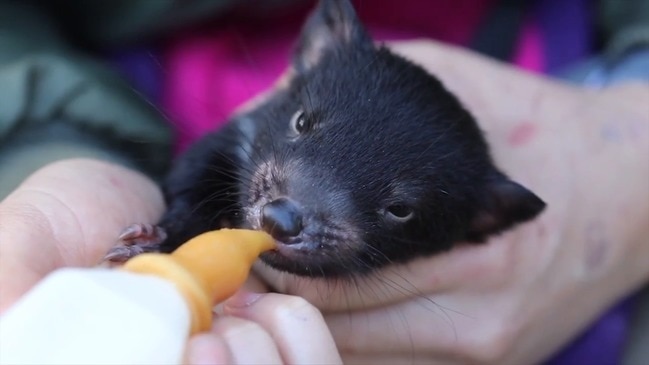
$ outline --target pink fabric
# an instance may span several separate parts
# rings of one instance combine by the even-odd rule
[[[248,19],[244,18],[216,19],[214,26],[178,36],[169,43],[163,58],[167,72],[164,86],[163,107],[177,128],[178,147],[181,151],[192,141],[208,131],[219,127],[237,107],[271,85],[289,64],[291,51],[307,12],[293,14],[270,16],[266,19]],[[358,0],[354,3],[360,17],[374,38],[378,40],[393,40],[419,38],[425,37],[456,44],[466,44],[489,8],[493,5],[494,0],[425,0]],[[536,71],[542,68],[542,49],[538,28],[532,22],[525,27],[518,50],[516,60],[521,67]]]
[[[540,73],[545,70],[544,47],[541,31],[537,23],[532,19],[528,19],[523,26],[523,27],[514,57],[513,62],[516,65],[531,72]]]
[[[222,32],[211,36],[196,36],[177,43],[169,51],[165,67],[168,71],[165,82],[163,101],[165,110],[177,129],[178,149],[181,150],[202,134],[223,124],[228,116],[240,105],[268,87],[279,76],[286,66],[285,54],[289,52],[290,44],[283,42],[281,38],[260,40],[252,38],[245,40],[245,48],[236,36],[227,32]],[[263,65],[252,63],[248,60],[263,60]]]

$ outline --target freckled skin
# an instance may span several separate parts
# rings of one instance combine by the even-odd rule
[[[508,136],[507,141],[511,146],[516,147],[520,147],[526,145],[534,139],[537,133],[537,127],[534,123],[530,122],[523,122],[518,125],[514,127],[511,131]]]
[[[203,137],[177,160],[163,187],[168,209],[158,224],[166,232],[167,238],[157,240],[129,237],[129,245],[170,252],[192,237],[209,230],[221,228],[225,222],[234,227],[258,228],[260,206],[279,198],[288,198],[300,207],[304,223],[296,243],[279,241],[280,249],[261,258],[276,269],[300,275],[334,277],[367,273],[391,263],[402,262],[447,250],[460,241],[482,243],[489,236],[536,217],[546,206],[536,195],[507,177],[493,164],[488,147],[473,117],[439,81],[421,68],[381,47],[375,47],[359,22],[351,5],[347,0],[326,0],[321,2],[306,23],[297,46],[294,61],[295,74],[286,87],[269,96],[260,104],[234,119],[223,128]],[[296,133],[294,120],[301,112],[305,128]]]

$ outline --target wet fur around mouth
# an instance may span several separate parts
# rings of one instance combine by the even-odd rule
[[[172,251],[190,238],[206,231],[228,226],[262,229],[262,207],[278,199],[287,199],[299,214],[300,232],[280,241],[280,249],[263,255],[262,260],[276,269],[298,275],[314,277],[340,277],[368,273],[392,263],[399,263],[451,249],[458,242],[483,243],[489,237],[535,218],[545,207],[545,203],[531,191],[507,177],[493,164],[488,147],[474,118],[438,80],[420,67],[374,43],[362,27],[348,0],[322,0],[305,23],[296,46],[293,62],[294,77],[255,108],[232,118],[226,126],[201,138],[177,159],[163,187],[168,208],[159,223],[168,236],[159,248],[166,253]]]

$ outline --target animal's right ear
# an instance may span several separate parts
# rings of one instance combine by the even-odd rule
[[[325,53],[335,51],[346,46],[373,46],[372,41],[360,22],[352,5],[349,0],[320,0],[316,8],[311,14],[302,29],[301,35],[294,55],[294,65],[298,71],[306,71],[315,66]]]
[[[531,191],[500,173],[494,173],[494,177],[485,184],[483,192],[477,202],[476,214],[471,223],[467,237],[469,241],[482,242],[489,236],[503,231],[512,227],[517,224],[533,219],[545,209],[546,203]]]

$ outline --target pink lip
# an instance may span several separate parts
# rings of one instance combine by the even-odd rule
[[[299,255],[304,254],[308,249],[308,245],[304,242],[290,244],[286,244],[277,240],[277,246],[273,251],[285,257],[294,257],[295,255]]]

